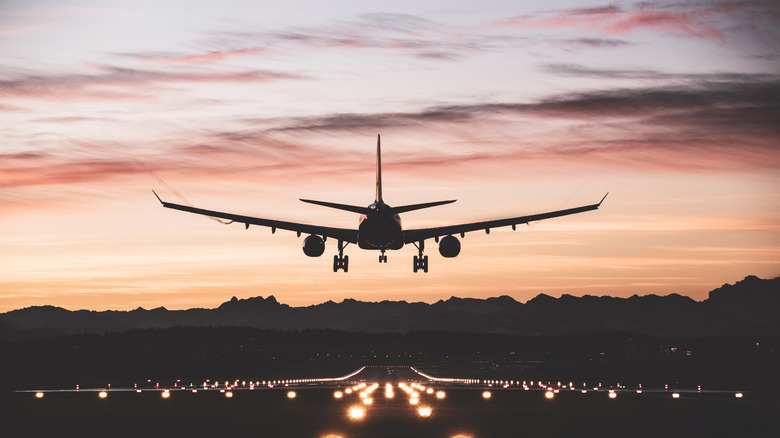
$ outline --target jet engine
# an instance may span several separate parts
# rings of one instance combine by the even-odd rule
[[[310,235],[304,239],[303,244],[303,251],[307,256],[312,257],[317,257],[321,256],[324,252],[325,248],[324,240],[320,236],[316,235]]]
[[[439,251],[442,256],[446,258],[452,258],[456,257],[460,253],[461,245],[457,237],[450,235],[440,238],[439,247]]]

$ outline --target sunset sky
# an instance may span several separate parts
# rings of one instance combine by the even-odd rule
[[[752,274],[765,278],[780,276],[780,4],[776,1],[409,1],[67,1],[5,0],[0,9],[0,312],[46,303],[71,309],[106,309],[214,307],[233,297],[272,296],[294,307],[341,299],[435,301],[453,296],[482,298],[507,294],[523,302],[541,293],[621,296],[679,293],[701,300],[712,289]],[[384,198],[390,206],[457,198],[454,204],[403,214],[404,227],[415,228],[523,215],[594,203],[610,192],[600,210],[517,227],[466,234],[460,256],[445,260],[428,241],[430,273],[412,273],[413,246],[388,253],[388,264],[377,264],[378,253],[348,246],[349,273],[331,271],[336,242],[328,241],[323,258],[306,258],[296,233],[219,222],[161,207],[152,190],[166,200],[259,217],[356,228],[358,215],[299,202],[299,197],[366,206],[374,200],[376,134],[382,134]]]

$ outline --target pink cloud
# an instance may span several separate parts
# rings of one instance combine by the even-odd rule
[[[264,70],[253,70],[218,72],[205,71],[176,72],[130,69],[102,65],[94,63],[84,63],[87,67],[100,71],[100,74],[66,74],[42,76],[29,76],[0,82],[0,96],[18,98],[71,99],[89,99],[93,100],[150,98],[155,95],[151,87],[165,83],[232,82],[236,83],[261,82],[289,79],[302,79],[300,75]]]
[[[560,28],[572,27],[593,30],[610,34],[621,34],[643,29],[648,29],[695,37],[724,39],[723,32],[718,28],[741,5],[726,3],[705,6],[693,5],[686,7],[679,4],[668,5],[644,3],[633,10],[628,10],[615,6],[581,9],[567,9],[554,12],[550,15],[525,15],[506,19],[495,22],[494,27]]]
[[[240,56],[255,56],[264,54],[263,49],[245,49],[241,50],[214,51],[203,54],[198,54],[175,57],[166,57],[153,59],[149,62],[162,63],[201,63],[222,61],[231,57]]]

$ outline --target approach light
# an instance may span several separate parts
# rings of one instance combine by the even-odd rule
[[[348,414],[351,419],[355,420],[359,420],[365,417],[365,409],[361,407],[357,406],[354,407],[352,407],[348,410]]]
[[[489,399],[493,396],[492,395],[490,391],[485,391],[482,393],[482,397],[485,399]]]
[[[289,391],[287,394],[287,398],[292,399],[296,398],[297,395],[295,391]]]
[[[225,392],[225,397],[228,398],[232,398],[233,396],[233,395],[232,391],[229,391]]]
[[[334,398],[339,399],[341,399],[343,397],[343,393],[340,391],[335,391],[334,394]]]
[[[548,399],[553,399],[555,395],[553,391],[546,391],[545,394],[545,398]]]
[[[672,394],[672,396],[675,400],[676,399],[680,398],[680,394],[676,392]]]
[[[432,413],[432,409],[429,407],[421,407],[419,408],[418,409],[418,415],[421,417],[425,418],[430,417]]]
[[[446,393],[443,391],[439,391],[435,393],[437,394],[436,395],[437,399],[444,399],[446,397]]]
[[[42,392],[36,392],[35,397],[39,399],[44,397],[44,393]]]
[[[736,394],[735,392],[735,397],[738,398],[743,398],[743,393],[739,392],[737,392]]]
[[[99,398],[103,399],[107,398],[107,394],[108,395],[106,391],[102,391],[98,393]]]

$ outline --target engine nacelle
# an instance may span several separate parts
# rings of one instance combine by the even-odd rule
[[[457,256],[460,252],[461,246],[460,241],[455,236],[449,235],[440,239],[439,246],[439,251],[442,256],[448,258],[453,258]]]
[[[321,236],[315,235],[310,235],[304,239],[303,244],[303,251],[307,256],[312,257],[318,257],[323,254],[325,249],[325,245],[324,241]]]

